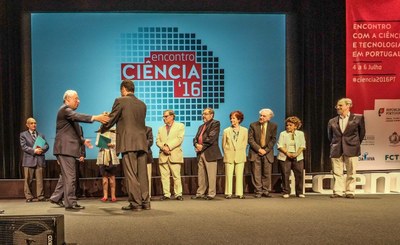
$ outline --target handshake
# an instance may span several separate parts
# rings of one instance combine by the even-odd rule
[[[101,114],[97,115],[93,115],[92,117],[92,121],[97,121],[103,124],[107,123],[110,119],[108,115],[110,114],[108,112],[104,112]]]

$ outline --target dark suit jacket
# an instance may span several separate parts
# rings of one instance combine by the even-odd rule
[[[206,123],[206,128],[203,134],[202,139],[203,143],[203,147],[201,152],[197,152],[197,156],[199,157],[201,153],[205,152],[204,153],[205,157],[207,161],[217,161],[218,159],[222,159],[222,155],[220,149],[218,145],[220,129],[220,122],[216,120],[212,119]],[[197,133],[193,141],[194,147],[198,142],[198,138],[202,130],[202,128],[204,124],[202,124],[198,129]]]
[[[249,129],[248,141],[250,146],[249,151],[249,161],[255,161],[255,160],[258,155],[258,151],[261,147],[261,142],[260,144],[261,136],[261,124],[257,121],[258,122],[251,123]],[[276,142],[277,129],[277,125],[269,120],[266,132],[266,145],[263,149],[267,151],[266,156],[269,162],[272,163],[274,162],[274,152],[273,148]]]
[[[109,116],[110,118],[109,122],[101,126],[101,132],[103,133],[109,129],[116,123],[116,148],[117,154],[126,152],[143,151],[147,153],[148,147],[145,122],[146,114],[146,107],[145,103],[138,99],[132,94],[117,98],[114,103],[112,110]]]
[[[80,127],[79,122],[92,123],[91,119],[92,117],[91,115],[83,114],[76,112],[66,105],[65,104],[60,107],[57,115],[56,126],[56,134],[53,152],[54,155],[64,155],[71,156],[77,158],[81,157],[81,146],[84,142],[81,131]]]
[[[359,156],[361,154],[360,145],[366,134],[364,118],[362,115],[356,115],[351,113],[349,117],[348,123],[346,129],[342,134],[339,124],[339,116],[332,118],[328,123],[328,138],[330,142],[330,158],[338,158],[342,156],[342,155],[346,156],[351,157]]]
[[[44,167],[46,166],[45,161],[45,153],[49,150],[49,146],[46,141],[44,148],[43,146],[42,150],[43,148],[43,154],[39,155],[34,154],[34,151],[33,146],[35,142],[29,130],[27,130],[20,133],[20,144],[23,152],[22,165],[24,167],[34,167],[38,166],[40,167]],[[36,132],[37,136],[41,136],[44,140],[45,139],[44,135],[37,131]]]
[[[146,135],[148,148],[147,157],[147,162],[145,163],[153,163],[153,157],[151,147],[153,144],[154,140],[153,136],[152,129],[151,127],[146,126]]]

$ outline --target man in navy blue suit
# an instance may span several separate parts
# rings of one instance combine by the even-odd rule
[[[349,198],[355,198],[356,167],[358,162],[358,157],[361,153],[360,147],[366,133],[364,119],[363,115],[357,115],[350,112],[350,108],[352,107],[352,100],[348,98],[342,98],[337,102],[336,109],[338,115],[328,121],[328,138],[330,142],[330,155],[334,180],[333,193],[332,198],[344,197]],[[346,165],[347,176],[345,177],[343,173],[344,169]]]
[[[49,146],[46,141],[42,147],[38,146],[33,148],[35,144],[36,138],[40,136],[41,138],[45,139],[44,135],[37,131],[37,121],[33,118],[28,118],[26,124],[27,130],[20,133],[20,144],[23,152],[22,165],[24,169],[24,194],[27,202],[32,202],[34,198],[32,193],[31,188],[33,181],[34,175],[36,179],[36,194],[38,201],[45,201],[43,185],[43,170],[46,166],[45,159],[45,154],[49,148]]]

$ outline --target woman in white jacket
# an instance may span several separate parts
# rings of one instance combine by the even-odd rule
[[[291,191],[289,177],[290,179],[291,170],[293,170],[295,178],[295,188],[297,197],[304,198],[303,183],[304,158],[303,153],[306,147],[305,137],[303,132],[298,130],[302,124],[300,119],[296,116],[292,116],[285,119],[286,130],[280,133],[280,136],[277,145],[279,151],[278,158],[281,167],[282,175],[282,188],[283,198],[289,198]]]
[[[233,175],[235,171],[236,183],[235,194],[237,198],[243,199],[245,198],[243,194],[243,177],[244,167],[246,160],[246,149],[248,142],[248,129],[239,125],[243,121],[244,117],[243,113],[239,111],[235,111],[230,113],[231,126],[225,129],[224,130],[223,135],[222,146],[224,154],[225,172],[225,199],[232,199],[233,179]]]

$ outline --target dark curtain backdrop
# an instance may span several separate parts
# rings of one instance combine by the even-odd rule
[[[139,1],[77,0],[0,0],[0,80],[1,84],[0,105],[0,178],[21,178],[20,159],[19,132],[25,129],[25,118],[32,116],[31,102],[32,102],[30,57],[30,39],[29,12],[61,12],[122,11],[164,11],[179,12],[183,11],[196,12],[277,13],[287,13],[287,18],[287,115],[296,115],[303,119],[304,123],[303,129],[307,137],[306,166],[306,172],[325,172],[330,171],[329,152],[329,143],[326,138],[326,125],[329,119],[335,114],[334,107],[337,99],[345,95],[345,0],[233,0],[229,1],[223,0],[143,0]]]

